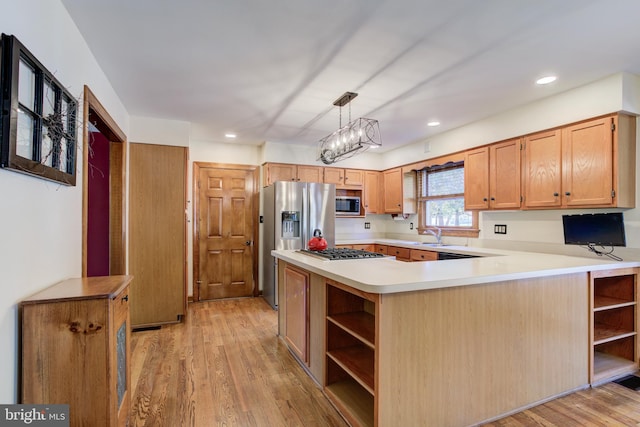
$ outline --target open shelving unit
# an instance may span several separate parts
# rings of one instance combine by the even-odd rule
[[[352,293],[343,288],[328,284],[327,289],[326,375],[324,388],[326,395],[352,425],[359,426],[375,426],[376,372],[376,320],[377,296],[363,293]]]
[[[634,372],[638,369],[638,295],[637,283],[638,269],[619,270],[614,273],[608,272],[593,272],[591,278],[592,314],[592,330],[591,339],[592,349],[591,384],[598,384]]]

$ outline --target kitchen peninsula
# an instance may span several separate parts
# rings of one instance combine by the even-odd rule
[[[375,426],[435,425],[440,426],[467,426],[498,418],[581,388],[638,370],[637,276],[640,271],[638,262],[616,262],[568,256],[454,247],[428,249],[472,253],[477,258],[406,263],[390,258],[326,261],[295,251],[272,251],[278,262],[280,306],[279,311],[279,333],[304,368],[323,388],[326,395],[352,425]],[[619,330],[604,338],[599,327],[616,325]]]

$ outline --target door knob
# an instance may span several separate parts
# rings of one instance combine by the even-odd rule
[[[245,241],[245,245],[248,246],[250,246],[252,242],[253,241]]]

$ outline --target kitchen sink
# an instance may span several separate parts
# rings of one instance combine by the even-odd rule
[[[425,243],[427,242],[421,244],[424,246],[435,247],[441,247],[452,246],[447,244],[441,243]]]

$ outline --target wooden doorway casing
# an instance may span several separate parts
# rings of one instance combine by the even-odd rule
[[[259,221],[259,197],[260,193],[259,180],[259,166],[251,165],[214,163],[202,162],[193,162],[193,169],[193,223],[193,301],[196,302],[201,300],[199,281],[201,265],[200,258],[201,253],[199,236],[200,228],[199,214],[200,204],[200,173],[202,169],[241,170],[248,171],[251,175],[253,188],[252,199],[252,227],[253,235],[251,248],[253,260],[252,270],[253,282],[253,296],[258,296],[259,292],[258,273]]]
[[[82,148],[83,162],[83,205],[82,228],[82,276],[87,277],[87,270],[88,214],[88,180],[86,176],[89,170],[89,160],[91,137],[88,124],[92,123],[110,142],[110,187],[109,222],[110,230],[109,234],[110,246],[109,253],[110,275],[126,274],[126,198],[126,171],[128,144],[126,136],[89,88],[85,84],[83,98],[83,144]]]

